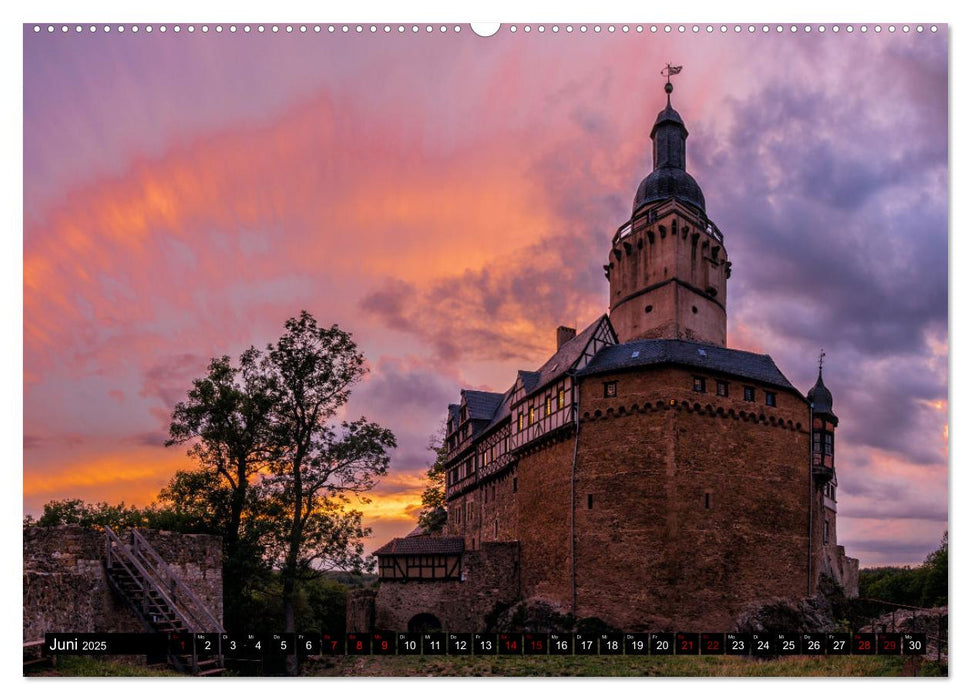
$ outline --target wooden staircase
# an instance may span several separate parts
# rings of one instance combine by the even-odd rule
[[[106,525],[106,544],[105,564],[109,585],[133,610],[147,632],[171,634],[183,634],[189,636],[191,650],[178,654],[170,653],[167,658],[168,665],[180,672],[200,676],[220,676],[225,669],[220,643],[212,653],[200,652],[192,635],[199,633],[225,633],[224,628],[195,594],[189,589],[141,534],[133,527],[128,542],[123,541]]]

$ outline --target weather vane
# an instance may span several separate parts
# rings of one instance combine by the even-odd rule
[[[671,76],[675,75],[681,72],[683,66],[672,66],[669,62],[661,72],[661,74],[666,76],[667,80],[665,86],[665,91],[668,96],[668,103],[670,106],[670,95],[673,91],[673,86],[671,82]]]
[[[820,375],[822,370],[824,358],[826,354],[823,349],[820,350],[819,359],[819,367]]]

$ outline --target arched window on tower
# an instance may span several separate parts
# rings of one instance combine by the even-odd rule
[[[836,426],[833,421],[826,416],[818,415],[813,417],[812,448],[814,471],[825,470],[831,473],[834,468],[834,431]]]

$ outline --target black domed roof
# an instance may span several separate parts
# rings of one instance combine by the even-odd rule
[[[647,203],[675,198],[693,206],[705,213],[705,199],[700,187],[691,175],[682,169],[674,167],[663,167],[655,170],[642,180],[635,195],[633,207],[635,211]]]
[[[653,144],[653,170],[640,184],[634,197],[633,206],[634,211],[647,204],[674,198],[697,209],[703,214],[705,213],[705,201],[701,188],[695,180],[686,170],[686,140],[688,133],[683,120],[678,112],[671,106],[670,97],[673,88],[669,82],[666,86],[668,101],[664,109],[659,112],[650,133]]]
[[[684,122],[679,113],[668,102],[666,108],[659,112],[653,128],[652,127],[651,137],[653,138],[658,128],[662,123],[670,121],[680,125],[684,128]]]
[[[813,413],[824,413],[833,415],[833,398],[831,392],[825,385],[820,371],[816,384],[810,390],[807,395],[807,399],[813,404]]]

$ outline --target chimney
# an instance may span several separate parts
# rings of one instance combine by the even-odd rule
[[[558,351],[562,345],[576,336],[576,329],[564,326],[559,326],[556,330],[556,345]]]

